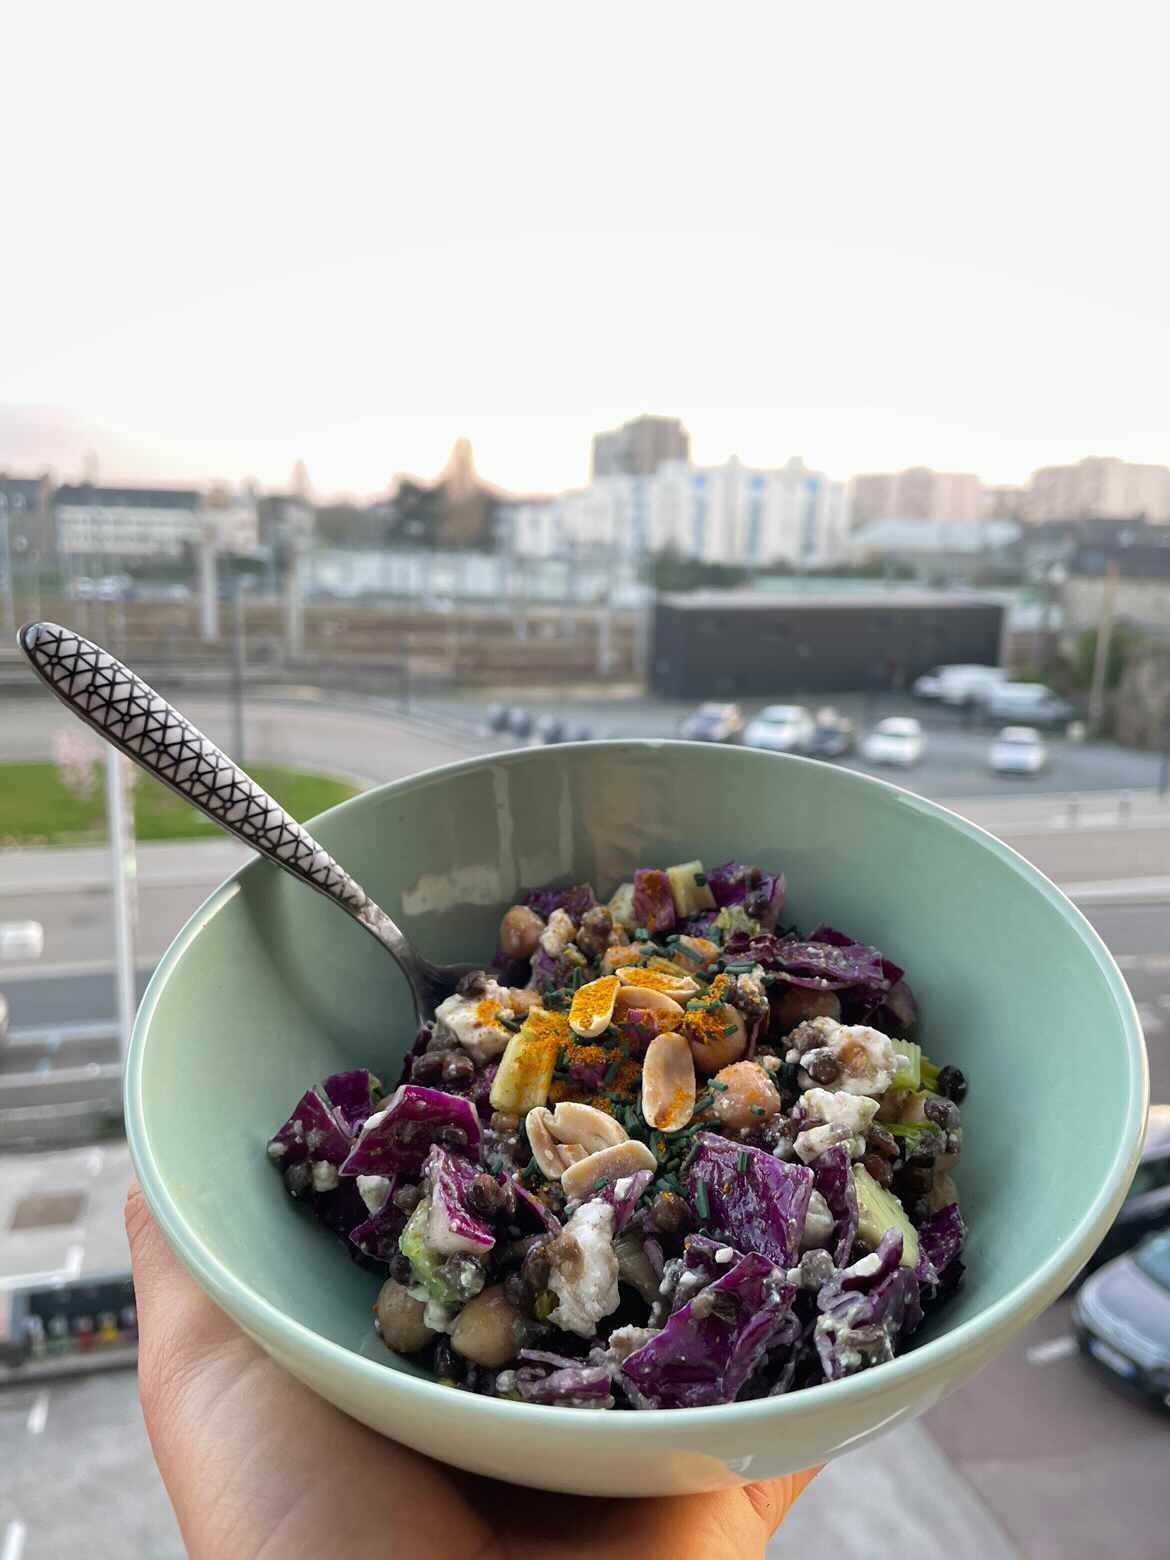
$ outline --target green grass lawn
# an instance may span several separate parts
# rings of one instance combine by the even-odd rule
[[[104,763],[96,765],[98,785],[93,794],[82,798],[67,787],[52,762],[0,763],[0,846],[69,845],[99,844],[105,840]],[[134,800],[136,833],[139,840],[163,840],[214,837],[224,831],[155,779],[137,770]],[[356,794],[356,788],[333,777],[279,766],[256,765],[251,771],[253,778],[300,822]]]

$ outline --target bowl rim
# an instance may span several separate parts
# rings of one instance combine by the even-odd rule
[[[886,793],[887,800],[920,813],[989,850],[1043,896],[1069,923],[1096,964],[1115,1002],[1124,1039],[1129,1074],[1124,1128],[1095,1197],[1047,1260],[997,1301],[933,1339],[875,1368],[775,1397],[666,1411],[671,1428],[699,1433],[735,1418],[744,1426],[862,1405],[950,1367],[1019,1316],[1026,1321],[1063,1290],[1105,1233],[1137,1168],[1148,1105],[1148,1056],[1134,999],[1109,950],[1084,914],[1047,876],[1002,840],[948,808],[880,778],[841,766],[829,770],[846,790]],[[253,1336],[273,1343],[286,1358],[314,1357],[319,1368],[329,1369],[400,1398],[405,1408],[451,1407],[451,1390],[430,1378],[395,1369],[328,1338],[285,1313],[222,1263],[196,1234],[172,1196],[153,1155],[144,1107],[143,1069],[153,1016],[173,971],[209,921],[234,897],[238,880],[251,872],[279,870],[258,856],[221,883],[192,914],[159,960],[137,1011],[128,1052],[123,1089],[126,1136],[132,1162],[146,1199],[170,1244],[203,1289]],[[370,788],[307,821],[309,832],[344,811],[366,807],[376,795],[402,794],[464,772],[499,765],[554,762],[566,750],[586,749],[619,755],[675,749],[722,753],[732,762],[806,767],[824,778],[825,766],[816,759],[747,748],[663,738],[620,738],[504,750],[453,761]],[[515,1415],[534,1416],[534,1426],[573,1425],[576,1434],[607,1439],[644,1436],[646,1428],[638,1412],[587,1414],[576,1408],[531,1404],[461,1392],[460,1410],[490,1425],[517,1424]]]

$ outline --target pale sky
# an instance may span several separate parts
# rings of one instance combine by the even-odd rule
[[[91,449],[102,478],[284,482],[300,457],[318,493],[376,493],[396,471],[435,472],[458,434],[471,438],[482,474],[516,490],[550,490],[586,480],[590,434],[644,410],[682,416],[698,460],[779,464],[795,453],[835,476],[920,463],[1021,481],[1034,466],[1097,454],[1170,462],[1170,269],[1167,265],[1165,26],[1155,5],[723,4],[523,4],[138,6],[9,6],[1,23],[0,470],[51,464],[59,478],[77,478]]]

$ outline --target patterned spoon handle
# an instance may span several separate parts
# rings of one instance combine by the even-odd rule
[[[202,733],[132,671],[100,647],[72,631],[47,621],[23,626],[17,638],[37,673],[61,702],[121,752],[164,783],[230,833],[280,867],[337,902],[371,931],[401,960],[408,947],[401,933],[351,876],[284,809]]]

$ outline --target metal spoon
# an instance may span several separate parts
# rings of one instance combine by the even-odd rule
[[[393,956],[409,983],[419,1023],[432,1019],[437,1005],[454,991],[458,980],[475,965],[433,965],[414,948],[397,924],[313,838],[251,778],[161,696],[117,659],[78,633],[50,622],[37,622],[21,627],[17,640],[40,678],[63,704],[113,746],[251,848],[342,907]]]

